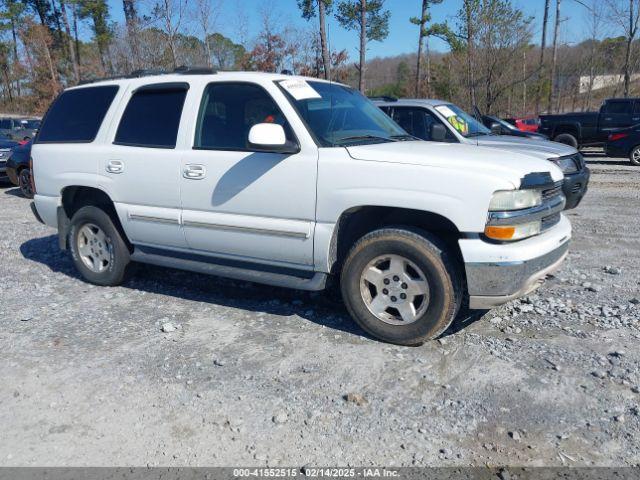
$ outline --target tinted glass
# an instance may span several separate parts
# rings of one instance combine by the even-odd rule
[[[253,84],[237,83],[210,84],[205,91],[201,108],[199,115],[194,146],[198,148],[245,151],[249,150],[248,141],[249,130],[255,125],[261,123],[275,123],[284,127],[287,140],[295,141],[291,130],[284,116],[270,95],[261,87]]]
[[[65,91],[58,97],[50,108],[42,124],[37,139],[37,143],[50,142],[58,143],[75,142],[92,142],[95,138],[106,114],[118,90],[118,86],[102,86],[98,87],[91,87]]]
[[[631,102],[627,101],[619,102],[613,101],[615,102],[608,102],[605,109],[606,113],[615,114],[626,114],[631,113]]]
[[[182,110],[187,92],[186,88],[170,88],[166,89],[144,89],[134,93],[124,112],[117,131],[114,143],[124,145],[157,148],[175,148]]]
[[[312,89],[313,97],[297,100],[291,95],[287,93],[290,100],[322,146],[327,147],[345,146],[364,143],[376,143],[397,141],[403,139],[411,139],[403,129],[368,99],[354,89],[343,85],[312,81],[307,82]]]
[[[11,129],[12,127],[12,123],[10,119],[1,119],[0,122],[0,128],[5,129]]]
[[[411,134],[421,139],[429,141],[433,141],[432,134],[433,125],[439,124],[444,126],[443,122],[428,110],[421,108],[411,108],[395,107],[393,117],[399,125]],[[445,142],[455,141],[455,138],[448,128],[445,127],[446,131]]]

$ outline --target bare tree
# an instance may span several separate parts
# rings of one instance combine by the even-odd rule
[[[166,35],[166,40],[169,50],[173,67],[176,68],[179,62],[177,47],[177,38],[180,32],[185,16],[187,5],[187,0],[160,0],[155,5],[153,9],[153,13],[155,17],[161,24]]]
[[[556,0],[555,22],[554,27],[554,32],[552,52],[552,62],[549,76],[550,84],[547,105],[547,112],[551,114],[555,92],[557,86],[556,83],[557,63],[559,28],[561,20],[560,16],[561,12],[561,0]]]
[[[212,29],[215,28],[217,17],[222,7],[222,0],[195,0],[195,12],[197,21],[204,39],[204,54],[205,52],[207,66],[212,67],[212,54],[209,39]]]
[[[80,80],[80,77],[78,59],[75,50],[75,45],[74,40],[71,34],[71,30],[67,15],[66,9],[65,0],[60,0],[60,9],[62,20],[65,30],[67,38],[69,55],[69,59],[72,66],[75,81],[77,84]]]
[[[359,88],[361,92],[365,93],[366,79],[366,51],[367,43],[372,40],[381,41],[387,37],[389,32],[389,20],[391,13],[384,9],[384,0],[342,0],[338,7],[338,11],[336,17],[341,25],[346,29],[358,31],[359,35]]]
[[[547,27],[549,14],[550,0],[545,0],[543,20],[541,41],[539,62],[538,63],[538,80],[536,88],[536,93],[535,114],[538,115],[540,109],[541,79],[544,78],[543,71],[544,73],[544,58],[546,47]]]
[[[331,60],[328,45],[326,30],[326,17],[332,6],[334,0],[298,0],[298,5],[302,12],[302,15],[307,21],[316,16],[316,6],[317,8],[317,15],[319,19],[319,28],[320,46],[322,57],[322,61],[325,79],[331,79]]]
[[[628,97],[630,92],[631,70],[631,60],[634,41],[637,35],[640,21],[640,0],[607,0],[609,11],[611,21],[620,26],[624,33],[625,41],[625,52],[623,69],[624,83],[624,96]]]

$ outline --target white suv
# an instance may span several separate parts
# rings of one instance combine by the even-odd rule
[[[116,285],[124,281],[132,260],[302,290],[324,290],[329,278],[337,278],[349,313],[369,334],[389,342],[410,345],[438,336],[451,324],[466,294],[471,308],[490,308],[533,290],[547,274],[559,266],[567,252],[572,229],[563,214],[562,171],[553,164],[523,154],[465,145],[416,141],[360,93],[347,86],[314,79],[262,73],[206,73],[188,70],[178,73],[107,80],[68,89],[59,96],[47,114],[32,150],[36,217],[58,229],[61,249],[69,248],[75,265],[86,280],[99,285]]]

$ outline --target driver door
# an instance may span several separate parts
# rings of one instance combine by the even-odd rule
[[[315,145],[301,145],[285,117],[270,93],[261,84],[246,82],[213,82],[205,87],[196,124],[193,149],[187,151],[181,161],[181,193],[184,231],[189,248],[196,252],[245,261],[297,267],[311,267],[313,263],[313,239],[315,223],[316,185],[318,150]],[[248,144],[249,129],[257,123],[277,123],[283,126],[289,140],[299,143],[300,151],[295,154],[287,154],[252,151]]]

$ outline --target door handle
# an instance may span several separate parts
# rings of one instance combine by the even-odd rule
[[[205,167],[203,165],[195,164],[189,164],[184,167],[183,173],[183,177],[187,179],[202,179],[205,177],[206,171]]]
[[[123,172],[124,170],[124,164],[122,161],[118,160],[109,160],[106,167],[106,171],[110,173],[118,174]]]

